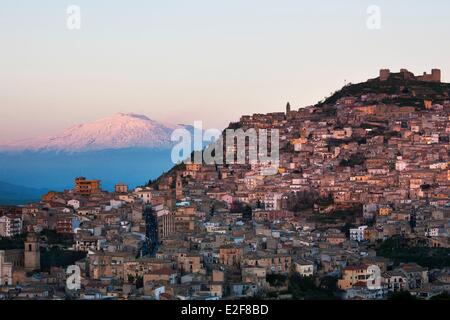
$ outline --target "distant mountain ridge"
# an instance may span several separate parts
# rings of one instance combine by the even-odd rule
[[[7,204],[24,203],[30,200],[40,199],[40,191],[33,192],[33,188],[37,189],[46,188],[61,190],[72,187],[74,177],[83,176],[102,180],[102,187],[106,190],[113,190],[115,183],[124,182],[133,187],[147,183],[148,179],[156,177],[172,166],[171,153],[172,146],[177,142],[171,142],[171,134],[176,129],[186,129],[193,134],[193,126],[169,124],[153,120],[144,115],[132,113],[118,113],[111,116],[89,123],[77,125],[67,129],[58,134],[10,142],[0,145],[0,181],[5,181],[4,188],[0,190],[0,203]],[[29,186],[28,190],[20,185]],[[17,188],[11,186],[18,184]]]
[[[8,183],[6,182],[0,181],[0,205],[11,205],[22,204],[28,202],[36,201],[40,199],[40,197],[48,191],[47,189],[39,189],[26,187]]]
[[[151,119],[146,116],[132,113],[118,113],[111,116],[85,124],[76,125],[65,130],[58,134],[33,138],[10,142],[0,146],[0,151],[51,151],[80,152],[113,149],[136,148],[166,149],[171,147],[172,143],[170,138],[173,131],[179,128],[183,128],[192,130],[192,126],[169,124],[156,121]]]

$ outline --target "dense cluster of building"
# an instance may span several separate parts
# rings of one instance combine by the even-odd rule
[[[339,97],[334,101],[292,111],[289,105],[286,112],[243,116],[236,126],[242,129],[280,129],[280,161],[277,175],[262,175],[259,164],[237,165],[217,165],[185,164],[176,166],[151,184],[131,190],[124,184],[118,184],[113,192],[102,192],[99,180],[76,179],[74,190],[47,193],[40,202],[20,207],[4,208],[0,218],[0,236],[13,237],[25,232],[29,234],[23,250],[0,250],[0,297],[18,298],[23,297],[51,298],[69,296],[82,299],[116,298],[121,299],[233,299],[253,297],[290,298],[289,277],[293,273],[312,278],[318,283],[326,276],[336,279],[336,296],[346,299],[384,299],[391,293],[406,290],[417,296],[428,298],[450,290],[450,265],[438,268],[425,267],[410,261],[396,261],[377,255],[377,248],[392,237],[401,236],[403,240],[429,249],[450,248],[450,170],[449,166],[450,102],[449,91],[436,94],[399,84],[393,92],[365,92]],[[36,263],[36,246],[48,247],[47,239],[37,236],[44,230],[53,230],[58,234],[73,235],[73,243],[67,250],[87,253],[85,257],[74,262],[81,269],[81,289],[67,291],[65,270],[57,265],[43,272]],[[392,75],[382,71],[380,78],[372,83],[383,83]],[[440,82],[440,72],[434,71],[431,83]],[[274,284],[274,275],[287,280]]]

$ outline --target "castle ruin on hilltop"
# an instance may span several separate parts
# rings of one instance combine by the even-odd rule
[[[439,69],[433,69],[431,70],[431,74],[427,74],[425,71],[423,74],[424,75],[416,76],[411,72],[406,69],[401,69],[400,72],[400,76],[402,76],[404,80],[413,80],[429,82],[441,82],[441,70]],[[389,69],[381,69],[380,72],[380,78],[379,76],[380,81],[386,81],[390,78],[391,73]]]

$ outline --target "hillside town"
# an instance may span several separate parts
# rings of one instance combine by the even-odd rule
[[[112,192],[102,190],[101,182],[93,177],[77,177],[71,190],[47,192],[39,202],[18,206],[0,207],[0,299],[100,299],[207,300],[230,299],[387,299],[402,293],[418,299],[431,299],[450,293],[450,84],[441,83],[440,70],[417,77],[404,68],[397,74],[383,68],[378,77],[359,84],[349,84],[316,105],[295,109],[288,103],[285,112],[245,115],[229,127],[236,129],[278,129],[280,138],[279,166],[275,175],[263,175],[259,163],[210,165],[195,163],[181,163],[148,184],[132,189],[119,181]],[[68,288],[68,266],[76,266],[79,271],[80,287]]]

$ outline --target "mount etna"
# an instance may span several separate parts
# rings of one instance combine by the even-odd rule
[[[171,133],[178,128],[193,130],[192,126],[168,124],[156,121],[142,115],[130,113],[118,113],[109,117],[89,123],[77,125],[67,129],[57,134],[7,142],[0,146],[0,179],[5,186],[14,185],[14,193],[9,192],[10,188],[1,188],[1,194],[0,203],[16,203],[30,199],[30,194],[35,195],[42,190],[71,188],[73,179],[78,176],[91,177],[102,180],[102,187],[109,190],[119,181],[135,186],[147,183],[149,178],[156,177],[173,166],[170,155],[172,146]],[[22,187],[23,192],[19,192]]]

